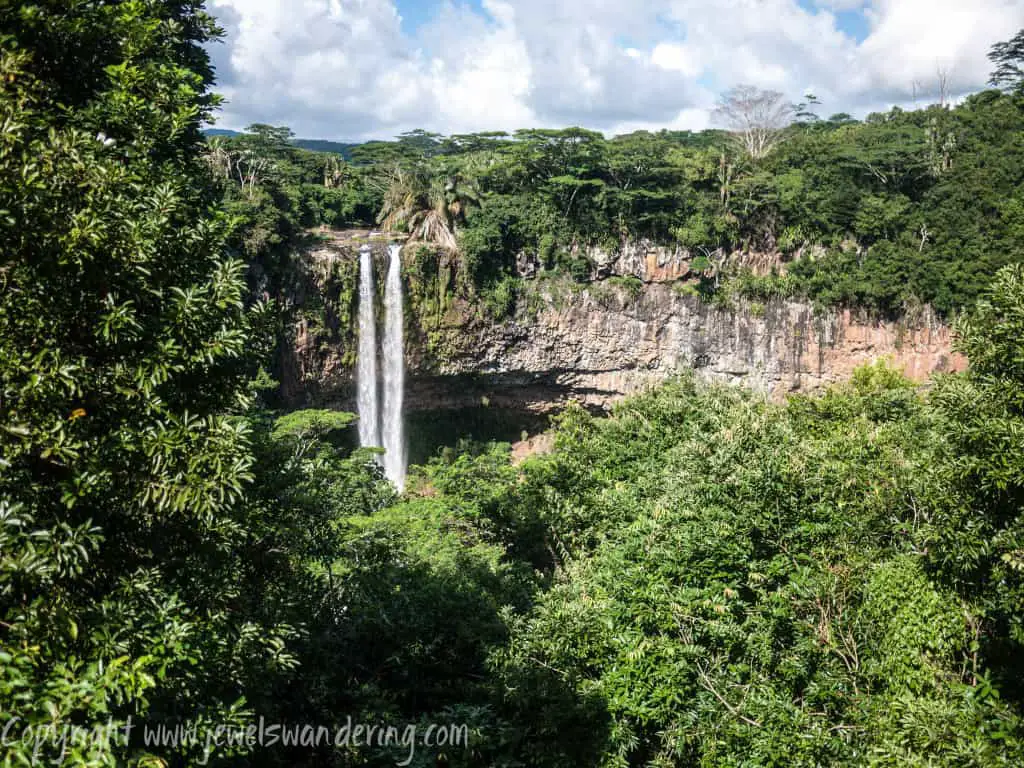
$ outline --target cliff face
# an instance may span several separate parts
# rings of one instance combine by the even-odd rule
[[[575,249],[572,255],[585,257],[593,266],[592,277],[599,279],[615,276],[635,276],[645,283],[658,282],[671,282],[692,276],[693,253],[687,249],[679,246],[666,246],[645,239],[620,244],[614,251],[598,246]],[[738,251],[727,253],[719,251],[704,253],[705,258],[717,264],[742,267],[763,275],[783,265],[783,254],[779,252],[748,252]],[[539,271],[540,255],[524,252],[518,256],[517,265],[521,276],[532,277]],[[804,255],[816,258],[824,254],[825,250],[819,246],[811,246],[797,251],[792,258],[798,258]]]
[[[925,381],[933,372],[963,370],[967,361],[951,351],[951,330],[928,315],[913,323],[861,323],[849,312],[820,312],[796,302],[744,303],[729,309],[715,308],[667,281],[686,274],[684,254],[640,246],[625,254],[646,282],[605,281],[571,289],[564,285],[530,280],[511,317],[491,322],[456,303],[427,329],[408,316],[409,366],[407,401],[412,409],[459,407],[483,402],[544,411],[574,399],[591,406],[605,406],[616,399],[654,385],[682,370],[693,369],[701,379],[742,385],[779,399],[789,392],[812,390],[848,378],[855,367],[885,357],[916,381]],[[352,376],[351,353],[338,331],[336,341],[310,333],[309,322],[299,321],[282,370],[284,390],[292,401],[318,402],[351,407]],[[324,276],[338,271],[330,264],[355,258],[357,249],[337,242],[306,257],[316,268],[307,271],[324,295],[332,295]],[[621,273],[622,258],[614,258],[612,273]],[[351,316],[350,307],[343,307],[334,314]],[[331,328],[330,316],[321,326]]]
[[[966,360],[951,352],[950,329],[928,318],[911,328],[895,324],[857,323],[848,311],[817,314],[806,305],[784,301],[764,306],[749,304],[729,310],[712,308],[696,297],[679,295],[668,285],[648,284],[634,298],[623,288],[595,299],[592,289],[574,296],[564,308],[547,305],[534,319],[521,315],[514,320],[476,331],[465,347],[440,366],[440,373],[472,373],[490,375],[511,385],[548,385],[554,394],[598,405],[658,383],[680,370],[693,368],[701,379],[739,384],[778,398],[789,392],[815,389],[848,378],[855,367],[885,357],[916,381],[924,381],[934,372],[964,369]]]

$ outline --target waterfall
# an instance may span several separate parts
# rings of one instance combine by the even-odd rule
[[[360,445],[364,447],[376,447],[381,445],[377,363],[377,341],[373,265],[371,248],[367,245],[360,248],[359,326],[357,371],[359,431]]]
[[[404,487],[406,471],[406,451],[403,415],[404,386],[403,309],[400,245],[390,245],[389,250],[390,259],[385,287],[385,306],[383,352],[383,414],[379,402],[380,381],[378,374],[377,333],[372,254],[370,246],[363,246],[360,251],[359,331],[357,371],[359,430],[360,445],[364,447],[384,447],[383,467],[386,476],[400,492]]]
[[[390,259],[385,288],[385,326],[383,347],[384,383],[383,438],[385,448],[384,463],[385,474],[400,491],[404,488],[406,469],[406,450],[403,417],[404,383],[405,376],[403,338],[403,296],[401,274],[401,245],[390,245],[389,250]]]

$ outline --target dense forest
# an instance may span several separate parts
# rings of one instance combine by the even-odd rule
[[[287,129],[259,125],[240,137],[203,136],[219,105],[205,43],[221,33],[200,2],[52,0],[0,8],[0,764],[319,766],[1017,766],[1024,760],[1024,270],[1019,263],[1024,237],[1024,32],[993,49],[994,86],[956,107],[818,120],[806,104],[769,153],[748,155],[724,132],[643,134],[608,139],[579,129],[447,137],[418,133],[352,148],[351,159],[296,148]],[[556,417],[553,451],[513,464],[508,444],[465,444],[416,468],[401,497],[383,478],[373,450],[350,450],[339,437],[354,417],[334,411],[275,412],[267,364],[280,322],[272,291],[253,293],[245,275],[258,271],[272,289],[290,253],[321,226],[385,226],[454,253],[467,296],[518,291],[517,255],[534,251],[546,270],[589,281],[594,271],[580,247],[642,237],[681,245],[704,257],[697,290],[711,299],[731,289],[895,312],[916,301],[956,314],[957,341],[971,368],[919,389],[882,364],[861,368],[847,385],[780,403],[684,377],[596,417],[575,406]],[[469,746],[211,743],[208,738],[148,744],[141,723],[251,729],[264,722],[340,726],[346,722],[466,725]],[[726,257],[736,249],[776,251],[784,257],[767,275],[731,269]]]
[[[954,107],[943,103],[908,113],[897,108],[858,121],[843,113],[819,119],[816,103],[789,106],[794,122],[772,133],[772,151],[755,158],[726,131],[638,133],[608,139],[587,129],[531,130],[446,137],[417,130],[391,142],[372,142],[349,149],[349,161],[337,153],[315,153],[296,146],[288,129],[256,124],[243,136],[214,138],[211,161],[226,183],[230,209],[247,221],[239,246],[247,258],[277,263],[287,255],[295,236],[317,226],[386,227],[458,253],[459,290],[466,295],[513,297],[521,283],[516,257],[528,253],[543,273],[565,273],[582,282],[596,276],[595,265],[586,258],[586,247],[614,248],[640,238],[687,249],[702,280],[692,287],[705,296],[802,297],[822,304],[857,307],[890,317],[927,303],[944,315],[975,302],[996,269],[1019,260],[1015,251],[1024,235],[1024,102],[1011,90],[984,90]],[[772,269],[755,274],[728,257],[738,252],[765,254]]]

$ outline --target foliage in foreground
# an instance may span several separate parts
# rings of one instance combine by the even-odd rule
[[[0,33],[0,473],[0,712],[26,727],[196,720],[206,724],[270,721],[464,722],[473,729],[471,750],[417,753],[415,765],[565,766],[1018,765],[1024,760],[1020,719],[1024,599],[1024,273],[1009,267],[959,333],[973,367],[923,395],[882,366],[860,371],[850,385],[777,407],[738,391],[681,381],[621,405],[606,419],[571,410],[561,417],[554,454],[511,467],[507,446],[439,458],[424,470],[418,491],[398,501],[367,452],[341,448],[350,416],[329,412],[263,413],[253,393],[266,311],[246,304],[240,264],[220,256],[230,235],[200,153],[199,122],[212,104],[203,43],[217,32],[194,4],[82,2],[34,4],[3,16]],[[387,750],[247,750],[237,747],[212,756],[225,765],[376,765],[396,762]],[[197,763],[203,744],[159,749],[89,740],[64,754],[67,765]],[[550,180],[549,203],[584,200],[597,185]],[[4,766],[31,763],[33,742],[5,742]],[[48,744],[41,759],[56,763],[60,745]],[[984,96],[1010,115],[1017,103]],[[586,146],[566,161],[587,162]]]
[[[1024,333],[1024,276],[1017,267],[999,273],[993,293],[961,325],[959,347],[977,363],[968,374],[945,377],[924,393],[882,364],[860,369],[849,384],[776,406],[743,392],[684,379],[622,404],[603,419],[572,408],[559,419],[554,453],[510,467],[506,446],[439,457],[424,470],[413,498],[369,523],[418,545],[416,557],[441,570],[460,548],[498,556],[485,571],[462,568],[466,593],[499,597],[459,614],[481,641],[465,647],[474,673],[443,695],[448,707],[464,690],[473,706],[476,748],[467,765],[565,766],[1018,765],[1024,758],[1021,701],[1021,501],[1024,453],[1024,382],[1020,374]],[[420,591],[408,609],[420,625],[433,613]],[[463,540],[449,553],[449,531]],[[385,697],[407,695],[399,683]]]
[[[247,306],[242,263],[224,256],[229,228],[202,160],[199,125],[215,103],[206,90],[212,78],[202,44],[218,34],[212,20],[192,4],[73,2],[4,8],[0,32],[0,238],[3,243],[0,302],[0,708],[6,725],[3,765],[59,759],[61,743],[17,738],[29,729],[102,726],[138,722],[246,723],[252,708],[274,713],[281,680],[291,680],[319,625],[341,541],[333,528],[344,515],[378,509],[392,496],[366,457],[324,454],[296,416],[273,427],[255,411],[249,383],[266,348],[265,306]],[[68,764],[107,765],[146,758],[146,745],[91,738],[65,747]],[[320,434],[340,426],[336,414],[312,419]],[[197,760],[205,744],[172,750],[182,759]]]
[[[571,411],[562,420],[555,454],[532,461],[505,503],[539,511],[559,556],[552,584],[530,613],[514,618],[511,642],[492,657],[513,720],[522,729],[518,746],[524,764],[632,766],[709,765],[1017,765],[1024,757],[1020,716],[1021,517],[1024,381],[1021,377],[1024,285],[1019,267],[1000,272],[993,294],[961,328],[961,348],[977,363],[967,375],[947,377],[928,398],[883,366],[859,369],[850,385],[775,407],[737,392],[683,381],[622,405],[606,420]]]
[[[272,601],[259,574],[236,569],[234,561],[259,541],[264,510],[239,505],[254,468],[247,425],[238,419],[253,352],[250,333],[264,313],[243,307],[242,264],[222,257],[225,228],[199,161],[199,122],[214,104],[205,89],[212,78],[200,45],[217,33],[210,18],[187,7],[77,2],[61,10],[37,5],[5,10],[0,35],[0,237],[4,244],[0,306],[0,622],[0,699],[3,711],[26,726],[120,719],[143,710],[196,712],[202,718],[235,719],[240,682],[289,667],[293,659],[281,649],[293,629],[261,606]],[[111,758],[106,746],[92,745],[73,757],[97,763]],[[9,759],[26,757],[19,744]]]

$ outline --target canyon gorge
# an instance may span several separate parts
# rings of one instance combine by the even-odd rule
[[[777,400],[789,393],[812,391],[848,378],[856,367],[884,358],[919,384],[935,373],[964,370],[966,359],[953,351],[951,329],[926,309],[893,321],[872,320],[849,310],[823,309],[792,300],[736,301],[725,307],[707,303],[688,286],[690,254],[639,242],[613,252],[587,253],[597,277],[589,283],[546,280],[523,257],[520,273],[526,276],[514,304],[504,316],[495,317],[454,296],[435,311],[416,312],[414,284],[405,312],[407,365],[406,410],[415,412],[489,405],[543,413],[559,409],[571,400],[598,409],[692,368],[700,379],[744,386]],[[281,393],[290,405],[321,405],[355,410],[356,286],[360,250],[370,249],[380,285],[390,263],[387,237],[359,230],[334,234],[293,255],[290,299],[298,309],[280,358]],[[401,253],[408,282],[415,283],[416,246],[406,246]]]

